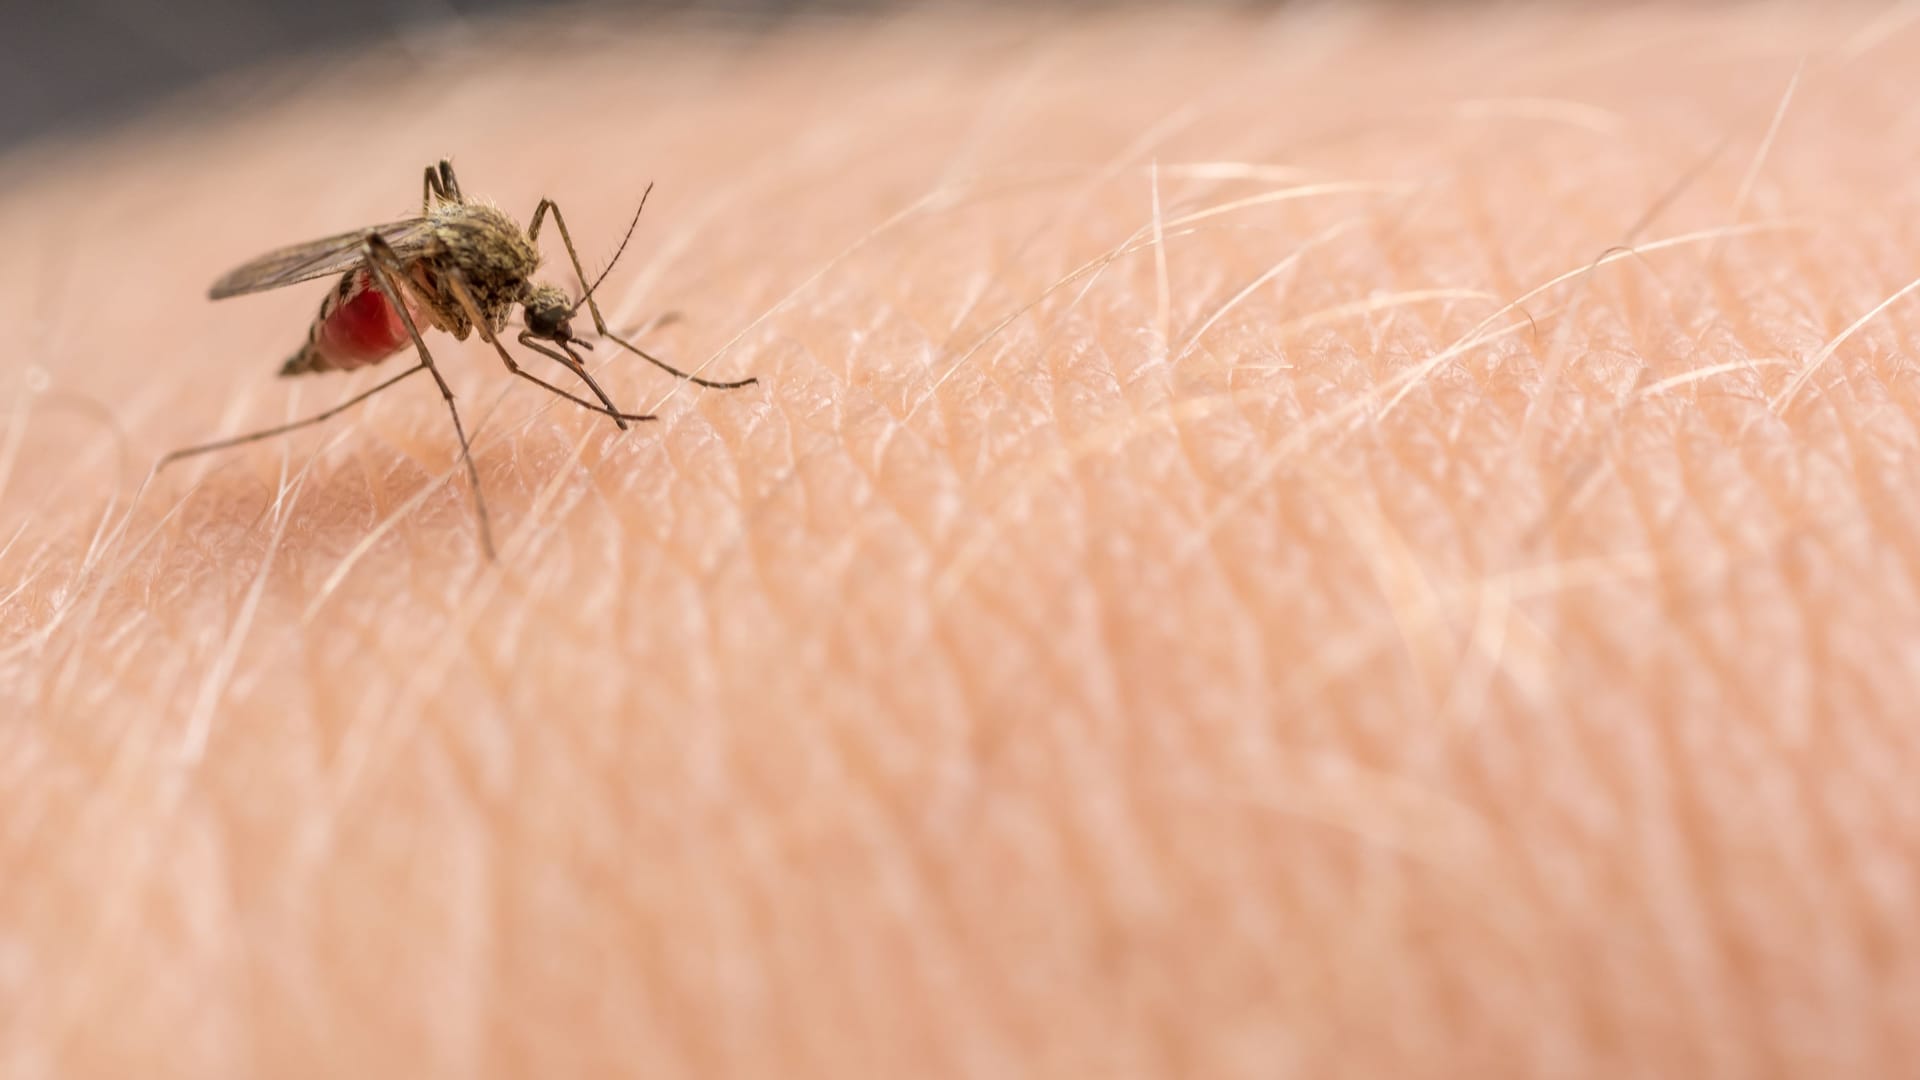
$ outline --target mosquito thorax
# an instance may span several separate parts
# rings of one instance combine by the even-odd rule
[[[551,285],[534,285],[525,299],[523,317],[528,330],[536,337],[561,342],[572,341],[570,322],[572,306],[563,291]]]
[[[446,259],[462,272],[484,311],[501,314],[526,291],[528,281],[539,264],[539,253],[514,220],[496,208],[477,203],[448,203],[434,209],[432,216],[435,236]]]

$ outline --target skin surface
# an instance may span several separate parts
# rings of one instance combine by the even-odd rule
[[[1896,10],[1774,6],[1717,10],[1295,10],[1277,15],[920,16],[794,23],[760,35],[709,24],[485,26],[210,94],[131,131],[16,157],[1,174],[0,402],[0,1075],[38,1076],[1887,1076],[1920,1061],[1920,500],[1916,363],[1920,24]],[[761,377],[739,392],[687,388],[604,346],[590,355],[616,402],[663,416],[626,433],[505,373],[484,344],[429,336],[467,419],[502,558],[484,562],[443,404],[421,377],[320,429],[180,465],[138,489],[162,451],[316,412],[399,369],[274,380],[329,282],[210,305],[205,283],[260,250],[404,214],[437,157],[452,156],[466,190],[522,217],[553,194],[590,260],[608,257],[647,180],[658,186],[604,297],[618,327],[680,313],[642,343],[713,378]],[[552,246],[547,278],[577,290]]]

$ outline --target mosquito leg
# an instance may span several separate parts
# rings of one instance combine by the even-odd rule
[[[163,456],[155,466],[156,471],[175,461],[200,454],[245,444],[285,433],[322,422],[361,403],[374,395],[427,368],[427,364],[418,364],[347,400],[324,411],[297,421],[243,435],[173,451]]]
[[[578,357],[569,353],[555,352],[533,336],[531,332],[523,330],[519,336],[521,344],[552,359],[566,367],[589,386],[602,401],[611,405],[610,400]],[[656,418],[654,414],[635,414],[620,413],[614,414],[617,420],[652,420]],[[552,389],[551,385],[529,374],[526,376]],[[561,391],[556,391],[579,403],[581,399]],[[563,351],[568,346],[562,345]]]
[[[642,421],[655,419],[651,414],[631,414],[620,411],[584,368],[571,363],[531,341],[524,331],[519,340],[544,354],[559,359],[584,379],[603,404],[597,405],[558,387],[520,367],[494,333],[481,312],[462,274],[455,272],[445,278],[450,290],[484,340],[494,346],[504,363],[511,372],[585,408],[611,417],[621,430],[626,430],[630,421]]]
[[[443,160],[436,166],[428,166],[425,170],[423,189],[423,217],[431,210],[434,197],[438,197],[441,201],[459,203],[464,201],[449,161]]]
[[[554,200],[543,198],[536,208],[529,230],[529,237],[536,240],[541,223],[547,212],[551,211],[566,250],[583,290],[583,296],[599,334],[674,376],[709,388],[722,389],[738,388],[756,383],[755,377],[730,382],[705,379],[679,369],[637,347],[612,332],[599,309],[561,211]]]
[[[472,459],[469,442],[455,404],[455,397],[434,362],[395,281],[405,281],[404,271],[396,254],[388,243],[377,234],[370,234],[365,241],[364,248],[370,276],[389,304],[399,315],[421,359],[421,365],[431,373],[449,410],[461,448],[461,457],[468,474],[476,509],[482,545],[490,561],[497,559],[490,522],[476,467]]]

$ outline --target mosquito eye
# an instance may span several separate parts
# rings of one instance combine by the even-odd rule
[[[529,329],[539,337],[557,340],[566,340],[571,337],[568,317],[570,313],[567,307],[528,307],[525,313],[525,320]]]

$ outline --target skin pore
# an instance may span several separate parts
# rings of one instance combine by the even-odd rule
[[[17,156],[0,171],[0,320],[14,331],[0,389],[0,1074],[11,1076],[1887,1076],[1920,1057],[1920,742],[1911,737],[1920,629],[1920,392],[1910,355],[1920,256],[1912,79],[1920,26],[1902,13],[1777,5],[1724,11],[1296,8],[1273,15],[912,16],[791,22],[767,33],[707,23],[495,26],[303,69],[225,113],[179,104],[142,127]],[[426,335],[466,419],[501,553],[484,560],[443,402],[417,378],[318,429],[146,474],[161,452],[317,412],[399,369],[275,380],[327,283],[207,304],[206,283],[267,248],[403,215],[442,155],[469,194],[524,217],[553,196],[595,273],[654,182],[634,243],[599,294],[611,325],[671,362],[752,388],[690,387],[611,347],[586,354],[616,404],[662,417],[625,432],[506,373],[485,343]],[[557,245],[543,273],[579,295]]]

